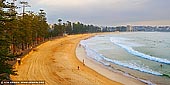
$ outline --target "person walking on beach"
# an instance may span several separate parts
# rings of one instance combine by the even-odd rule
[[[85,67],[85,62],[83,58],[83,64]]]
[[[78,71],[80,69],[79,65],[78,67]]]
[[[81,44],[79,44],[79,47],[81,47]]]

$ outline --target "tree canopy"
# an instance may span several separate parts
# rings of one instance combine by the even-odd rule
[[[9,79],[9,75],[11,74],[13,75],[17,74],[15,72],[17,71],[13,71],[12,65],[8,62],[14,59],[15,61],[17,57],[21,57],[23,51],[28,49],[37,44],[44,41],[45,38],[48,38],[48,33],[49,27],[46,20],[46,14],[44,10],[40,10],[38,14],[34,13],[23,13],[23,15],[18,15],[16,11],[14,10],[17,8],[14,3],[15,2],[8,2],[7,4],[5,0],[0,0],[0,69],[0,81],[4,80],[5,79]]]
[[[52,25],[48,25],[47,21],[46,14],[45,10],[41,9],[40,9],[38,13],[30,12],[31,11],[25,12],[25,10],[23,7],[23,12],[22,14],[18,14],[16,10],[18,7],[14,5],[15,0],[14,0],[11,2],[6,3],[6,0],[0,0],[0,69],[0,81],[4,80],[5,79],[9,79],[9,75],[12,74],[12,75],[16,75],[16,71],[13,70],[12,64],[9,63],[9,61],[16,61],[16,58],[19,57],[23,56],[24,51],[30,49],[43,42],[46,40],[50,39],[53,37],[62,36],[65,34],[74,34],[87,33],[100,32],[100,28],[96,26],[90,25],[83,25],[85,24],[79,22],[75,23],[68,21],[64,23],[61,22],[63,21],[62,19],[58,19],[58,23]],[[26,4],[27,6],[28,4],[28,2],[23,2],[19,4],[22,4],[24,8]]]

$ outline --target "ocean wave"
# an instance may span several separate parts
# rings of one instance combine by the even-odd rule
[[[159,76],[164,75],[160,73],[152,70],[153,69],[149,69],[148,67],[141,66],[133,63],[129,63],[116,60],[111,60],[113,59],[108,58],[103,55],[99,53],[95,50],[88,47],[88,45],[87,45],[85,40],[84,40],[79,43],[83,46],[84,46],[85,49],[88,57],[92,58],[101,63],[105,65],[105,66],[109,66],[108,62],[111,63],[115,64],[128,68],[136,70],[147,73]]]
[[[121,44],[121,41],[120,44],[118,39],[117,41],[117,38],[112,37],[110,38],[111,42],[112,42],[117,45],[124,49],[131,54],[132,54],[136,56],[150,60],[155,61],[160,63],[169,64],[170,64],[170,60],[159,58],[152,56],[139,52],[135,50],[131,47],[126,45]]]

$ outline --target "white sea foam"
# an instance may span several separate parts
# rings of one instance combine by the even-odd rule
[[[121,39],[113,37],[112,37],[110,38],[111,42],[112,42],[117,45],[124,49],[131,54],[135,55],[136,56],[150,60],[162,63],[169,64],[170,64],[170,60],[160,58],[152,56],[139,52],[135,50],[131,47],[127,45],[122,44],[122,40],[124,39],[119,38]]]
[[[141,79],[137,79],[147,84],[148,85],[157,85],[155,84],[150,81]]]
[[[88,57],[90,57],[103,64],[107,66],[108,66],[108,62],[122,66],[128,68],[136,70],[147,73],[155,75],[159,75],[157,76],[162,75],[161,73],[154,71],[146,66],[144,66],[146,67],[142,66],[132,63],[129,62],[129,63],[116,60],[113,60],[104,56],[101,54],[100,54],[96,51],[88,47],[88,45],[87,45],[85,40],[84,40],[79,43],[83,46],[84,46],[87,53]]]

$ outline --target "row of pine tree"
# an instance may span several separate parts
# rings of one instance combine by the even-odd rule
[[[24,51],[32,48],[41,43],[54,37],[61,36],[63,36],[63,34],[74,34],[87,33],[100,32],[99,27],[91,25],[85,25],[79,22],[75,23],[68,21],[66,23],[62,23],[62,19],[58,19],[58,23],[51,26],[48,25],[45,11],[41,9],[38,13],[36,13],[29,11],[25,12],[25,7],[29,6],[28,3],[29,2],[20,2],[23,8],[23,13],[20,14],[15,10],[20,7],[15,6],[16,0],[10,1],[12,2],[8,2],[5,0],[0,0],[0,81],[4,80],[5,79],[9,79],[9,76],[10,74],[15,75],[16,73],[17,72],[13,70],[12,65],[8,62],[11,61],[16,61],[16,58],[22,56]]]

